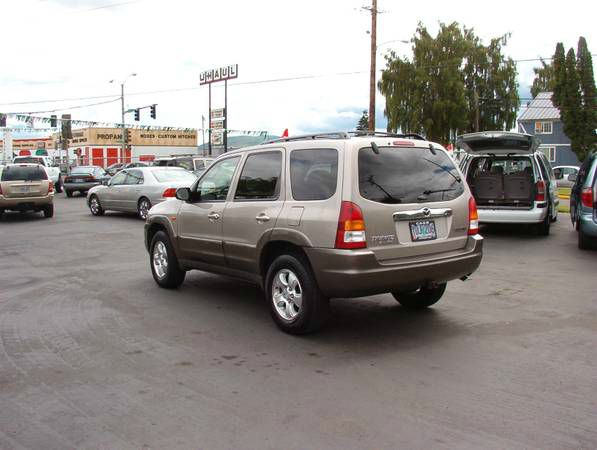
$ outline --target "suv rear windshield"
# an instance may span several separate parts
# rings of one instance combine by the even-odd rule
[[[3,169],[1,177],[1,181],[35,181],[46,180],[48,179],[47,174],[44,169],[40,166],[8,166]]]
[[[18,158],[14,158],[14,163],[19,163],[19,164],[23,163],[38,164],[42,165],[45,163],[44,162],[43,158],[29,157],[16,157]]]
[[[359,183],[360,193],[363,198],[377,202],[393,204],[402,203],[420,203],[452,200],[460,196],[464,191],[463,182],[453,162],[447,154],[440,150],[436,150],[434,155],[428,148],[413,148],[379,147],[379,154],[375,153],[371,147],[360,149],[358,158],[359,168]]]

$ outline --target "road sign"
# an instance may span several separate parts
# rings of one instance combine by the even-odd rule
[[[213,121],[211,122],[211,126],[212,130],[222,130],[223,128],[223,121],[219,120],[221,121]]]
[[[223,132],[221,131],[212,131],[211,136],[211,141],[212,145],[223,145]]]
[[[200,73],[200,85],[236,78],[238,77],[238,64],[229,65],[214,69],[207,70]]]
[[[223,108],[220,108],[216,109],[212,109],[211,112],[211,119],[223,119],[225,114],[225,109]]]

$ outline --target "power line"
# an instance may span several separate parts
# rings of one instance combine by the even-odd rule
[[[48,113],[68,110],[79,109],[107,104],[115,102],[120,100],[120,97],[117,97],[111,100],[89,104],[72,106],[49,110],[39,111],[17,112],[11,112],[5,114],[21,114],[25,115],[30,114],[35,114]]]
[[[369,73],[366,69],[362,71],[338,72],[326,74],[318,74],[302,75],[268,79],[229,83],[229,86],[233,86],[254,85],[303,80],[323,78],[337,76],[344,76],[359,75]],[[0,103],[0,106],[20,105],[46,103],[54,103],[66,101],[74,101],[104,99],[114,97],[114,95],[103,95],[99,96],[92,96],[56,99],[27,101],[21,102],[10,102]],[[202,89],[201,85],[191,87],[175,88],[147,91],[143,91],[127,93],[127,96],[133,96],[168,93],[183,92]],[[452,67],[459,67],[463,62],[458,63],[449,63],[437,65],[421,66],[416,67],[419,69],[426,69]],[[524,62],[535,62],[543,60],[545,61],[552,60],[554,57],[541,57],[537,58],[532,58],[513,60],[511,61],[515,63]],[[590,56],[597,56],[597,53]]]

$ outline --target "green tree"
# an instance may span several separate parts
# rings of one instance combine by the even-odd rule
[[[423,133],[430,139],[442,142],[450,142],[458,132],[492,129],[508,129],[514,126],[519,103],[517,90],[515,62],[502,56],[502,48],[507,42],[507,35],[491,40],[488,46],[484,46],[472,29],[468,29],[455,22],[447,25],[442,23],[436,36],[431,36],[423,24],[419,24],[413,38],[413,59],[401,58],[391,51],[386,57],[386,67],[383,71],[378,87],[386,99],[385,115],[388,119],[388,131],[397,131]]]
[[[555,53],[553,59],[554,77],[552,101],[556,107],[561,107],[563,99],[563,93],[566,82],[566,57],[563,43],[557,43]]]
[[[369,118],[367,110],[363,110],[362,115],[358,122],[356,126],[356,130],[361,131],[367,131],[368,129]]]
[[[584,158],[594,148],[597,141],[595,131],[597,128],[597,90],[595,84],[592,59],[591,55],[584,37],[580,37],[578,42],[577,61],[577,66],[581,103],[578,115],[579,127],[579,137],[578,141],[579,150]]]
[[[542,58],[540,61],[542,67],[537,67],[533,68],[535,76],[531,89],[531,94],[534,99],[538,93],[543,92],[553,92],[555,83],[555,79],[554,68],[553,64],[547,64]]]

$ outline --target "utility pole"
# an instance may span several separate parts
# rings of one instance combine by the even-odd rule
[[[376,61],[377,45],[376,41],[377,27],[377,16],[378,12],[377,5],[377,0],[372,0],[372,4],[370,9],[371,15],[371,52],[370,59],[371,57],[370,70],[370,92],[369,115],[369,120],[368,127],[369,131],[375,131],[375,113],[376,81]]]
[[[126,143],[125,132],[125,120],[124,97],[124,82],[122,82],[121,85],[121,109],[122,131],[122,143],[121,158],[120,162],[123,163],[125,162],[125,147]]]

